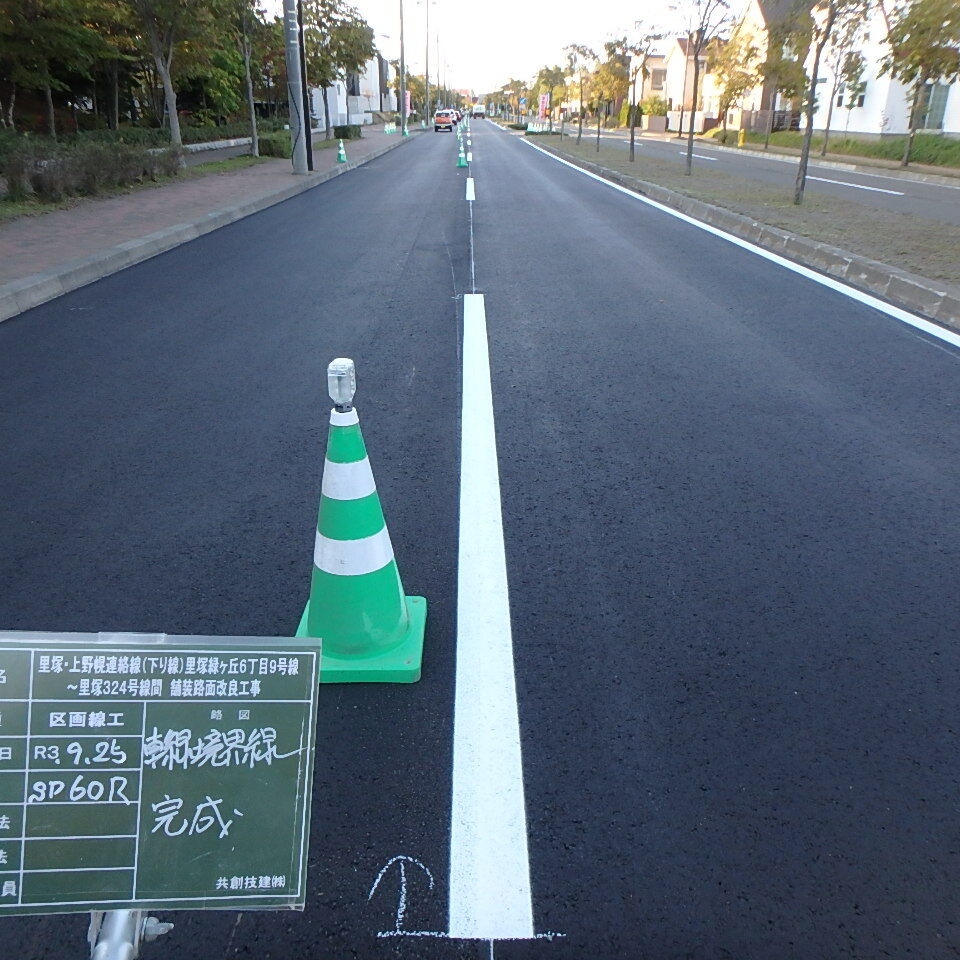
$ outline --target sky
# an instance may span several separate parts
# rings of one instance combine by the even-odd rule
[[[437,68],[437,39],[439,34],[440,62],[446,71],[446,87],[472,90],[478,95],[496,90],[511,78],[531,79],[542,65],[564,64],[564,45],[581,42],[602,52],[603,41],[630,33],[637,19],[665,31],[681,29],[682,19],[677,7],[683,0],[519,0],[484,0],[483,4],[460,0],[403,0],[407,67],[412,74],[424,73],[426,38],[426,3],[430,1],[430,75],[435,80]],[[374,29],[378,48],[389,59],[399,58],[399,0],[351,0]],[[267,7],[278,12],[283,0],[268,0]]]

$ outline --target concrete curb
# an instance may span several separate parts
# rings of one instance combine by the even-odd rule
[[[410,140],[398,138],[359,160],[340,165],[324,173],[309,174],[276,191],[239,204],[202,215],[194,220],[171,226],[110,248],[88,257],[64,263],[55,268],[0,285],[0,323],[71,291],[141,262],[219,228],[291,198],[397,148]]]
[[[543,149],[600,176],[692,217],[829,276],[956,330],[960,330],[960,297],[945,284],[915,275],[888,265],[764,224],[732,211],[682,195],[671,190],[569,155],[545,145],[537,144]]]

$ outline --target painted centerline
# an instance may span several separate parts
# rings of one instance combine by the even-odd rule
[[[515,682],[511,624],[484,299],[482,294],[464,295],[463,378],[457,636],[450,872],[449,937],[493,940],[534,937],[521,748]]]
[[[899,196],[905,196],[903,192],[874,187],[848,182],[814,176],[808,174],[806,179],[808,180],[821,182],[849,187],[857,189]]]

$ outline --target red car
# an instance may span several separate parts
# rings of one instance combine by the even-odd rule
[[[457,121],[456,115],[456,111],[451,109],[442,109],[436,111],[434,118],[434,131],[439,132],[444,130],[448,130],[452,132]]]

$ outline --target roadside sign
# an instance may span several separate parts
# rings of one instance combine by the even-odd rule
[[[320,647],[315,639],[56,633],[1,631],[0,636],[0,914],[40,914],[128,908],[217,909],[304,908]]]
[[[520,106],[526,106],[527,102],[527,98],[524,96],[525,97],[520,97],[519,102]]]
[[[538,104],[538,119],[542,120],[545,119],[548,110],[549,98],[548,94],[540,94]]]

